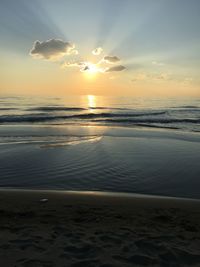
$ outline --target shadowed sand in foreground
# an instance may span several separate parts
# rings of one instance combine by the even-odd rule
[[[2,267],[39,267],[70,266],[74,267],[83,266],[87,267],[92,266],[98,267],[127,266],[200,266],[200,201],[196,200],[180,199],[137,195],[88,192],[81,192],[14,190],[0,190],[0,261]]]

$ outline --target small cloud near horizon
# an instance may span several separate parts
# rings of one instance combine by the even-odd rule
[[[167,73],[147,73],[143,72],[141,73],[137,73],[131,81],[133,82],[142,81],[162,81],[171,80],[171,78],[169,74]]]

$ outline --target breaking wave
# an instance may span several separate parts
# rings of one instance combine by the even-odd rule
[[[138,113],[85,113],[81,114],[65,115],[56,115],[38,114],[15,115],[6,115],[0,116],[0,123],[12,123],[19,122],[17,123],[24,122],[44,122],[60,120],[81,119],[91,120],[95,119],[114,118],[124,118],[120,120],[118,120],[119,122],[125,120],[126,118],[135,117],[148,116],[146,117],[166,114],[165,110],[164,112],[158,112]]]
[[[97,125],[135,127],[149,127],[175,129],[179,129],[198,132],[200,131],[200,106],[198,100],[178,101],[170,100],[166,103],[165,101],[153,99],[150,103],[146,100],[125,99],[113,99],[104,106],[101,101],[96,101],[93,106],[89,106],[89,103],[81,100],[79,102],[73,101],[67,99],[62,102],[62,99],[46,98],[39,99],[25,98],[14,98],[0,98],[0,125],[32,125],[30,124],[39,125],[68,125],[72,124],[83,125]]]
[[[47,112],[62,111],[81,111],[86,110],[85,108],[69,107],[64,107],[56,106],[58,107],[52,106],[47,106],[45,107],[39,107],[27,109],[29,111],[42,111]]]

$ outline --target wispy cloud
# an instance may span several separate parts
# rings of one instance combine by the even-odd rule
[[[103,51],[103,48],[99,47],[97,48],[95,48],[92,52],[92,54],[96,56],[100,55]]]
[[[43,58],[49,60],[56,60],[66,55],[74,55],[78,54],[78,52],[75,48],[75,45],[68,42],[65,42],[59,39],[52,39],[45,41],[41,42],[39,41],[35,41],[31,50],[30,53],[31,56],[39,58]]]
[[[163,66],[166,65],[162,62],[156,61],[152,61],[152,65],[161,66]]]
[[[133,82],[174,82],[183,85],[188,85],[192,83],[193,82],[193,78],[182,75],[174,74],[167,72],[154,73],[146,72],[138,72],[140,73],[135,73],[135,74],[131,80]]]
[[[140,73],[136,73],[132,79],[133,82],[142,81],[163,81],[170,80],[171,78],[171,76],[167,73],[148,73],[142,72]]]
[[[101,67],[97,64],[92,63],[87,61],[82,61],[80,62],[66,62],[62,63],[61,67],[64,68],[71,67],[75,67],[79,68],[80,72],[89,72],[104,73],[105,71],[105,69]]]
[[[70,61],[69,62],[65,62],[61,63],[61,67],[63,68],[72,67],[80,67],[84,65],[86,63],[82,62]]]
[[[126,69],[126,67],[121,65],[119,65],[111,67],[103,67],[99,64],[98,63],[96,64],[90,62],[84,61],[86,62],[66,62],[62,63],[61,67],[65,68],[70,67],[78,67],[81,72],[95,72],[100,73],[117,72],[122,71]]]

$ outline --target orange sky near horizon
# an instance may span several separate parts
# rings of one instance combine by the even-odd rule
[[[131,72],[128,69],[119,73],[96,73],[91,75],[89,74],[80,72],[73,68],[67,69],[62,69],[57,62],[50,62],[29,57],[25,58],[15,55],[11,56],[9,61],[5,55],[1,55],[3,63],[0,67],[0,95],[12,94],[15,95],[44,95],[49,96],[59,95],[63,96],[72,95],[86,95],[90,94],[94,95],[117,96],[145,96],[149,97],[162,96],[191,96],[198,97],[200,96],[200,92],[198,84],[195,85],[192,81],[188,80],[163,79],[155,79],[149,78],[144,71]]]
[[[0,69],[0,95],[36,95],[53,96],[84,95],[123,96],[158,97],[183,97],[187,96],[200,97],[200,59],[199,54],[200,1],[192,0],[163,1],[147,0],[100,0],[56,1],[52,0],[24,1],[25,0],[11,1],[0,1],[0,28],[1,32],[0,55],[1,60]]]

